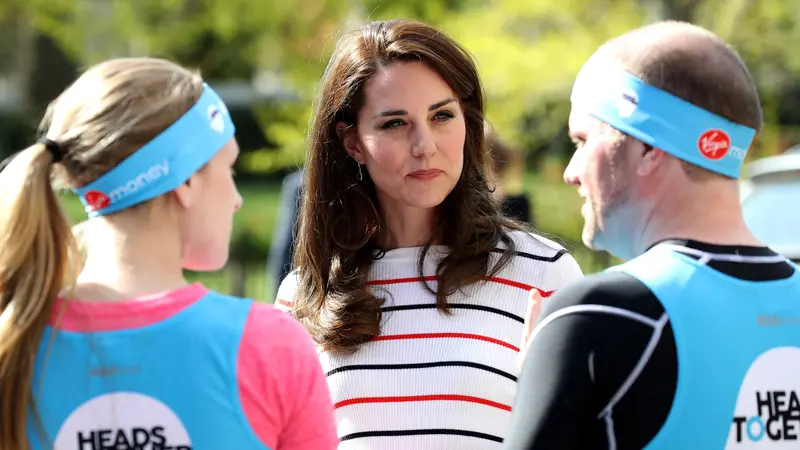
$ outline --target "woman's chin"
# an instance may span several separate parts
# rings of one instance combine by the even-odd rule
[[[425,196],[420,196],[410,199],[405,203],[410,207],[421,209],[432,209],[437,207],[443,203],[447,195],[423,195]]]

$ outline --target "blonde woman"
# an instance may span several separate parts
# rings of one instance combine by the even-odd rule
[[[147,58],[113,59],[90,68],[51,105],[45,123],[46,137],[17,155],[0,175],[0,394],[0,446],[3,450],[70,449],[331,449],[336,447],[331,400],[310,339],[298,324],[269,306],[218,294],[184,279],[182,270],[218,270],[226,264],[233,215],[242,203],[231,172],[239,151],[230,117],[222,100],[198,75],[167,61]],[[75,239],[50,183],[52,172],[80,196],[90,219],[81,239],[85,249],[85,264],[75,280],[80,258]]]

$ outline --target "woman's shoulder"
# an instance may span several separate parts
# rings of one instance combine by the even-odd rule
[[[557,240],[546,237],[542,234],[524,230],[510,230],[505,233],[498,246],[501,249],[507,249],[509,241],[513,242],[515,251],[525,253],[536,256],[538,260],[541,258],[548,259],[559,259],[563,256],[569,253],[565,246],[555,241]]]
[[[514,268],[525,273],[539,273],[543,278],[541,282],[547,291],[555,290],[572,280],[584,276],[577,262],[569,252],[565,246],[552,239],[540,234],[522,230],[507,231],[504,241],[498,246],[502,251],[508,248],[508,242],[513,242],[514,250]]]
[[[258,339],[254,339],[255,342],[266,343],[264,339],[271,340],[277,345],[283,346],[287,344],[291,344],[286,338],[309,337],[300,323],[276,305],[260,302],[254,302],[248,318],[248,331],[252,331],[252,334],[260,335]],[[274,339],[276,335],[280,336],[280,339]],[[272,339],[267,339],[271,335]]]

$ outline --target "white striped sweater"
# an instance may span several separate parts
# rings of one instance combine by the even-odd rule
[[[435,309],[435,297],[420,284],[416,262],[422,248],[404,248],[389,251],[373,264],[369,278],[379,298],[386,298],[380,335],[350,355],[319,353],[335,405],[337,426],[342,450],[475,449],[498,449],[505,435],[516,391],[516,375],[528,294],[531,287],[538,288],[547,295],[582,274],[575,260],[559,245],[542,237],[522,232],[512,232],[508,235],[515,241],[517,253],[511,263],[496,275],[448,297],[453,314],[447,317]],[[275,306],[288,310],[297,292],[297,274],[291,274],[281,284]],[[434,245],[425,260],[424,274],[430,285],[435,288],[435,268],[438,257],[446,248]]]

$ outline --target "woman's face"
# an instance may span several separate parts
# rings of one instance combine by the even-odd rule
[[[358,113],[356,130],[345,130],[340,123],[346,150],[359,164],[363,164],[375,185],[381,208],[418,209],[430,209],[440,205],[457,184],[463,168],[466,129],[464,115],[455,93],[436,71],[419,62],[404,62],[390,65],[373,76],[364,87],[365,103]]]

